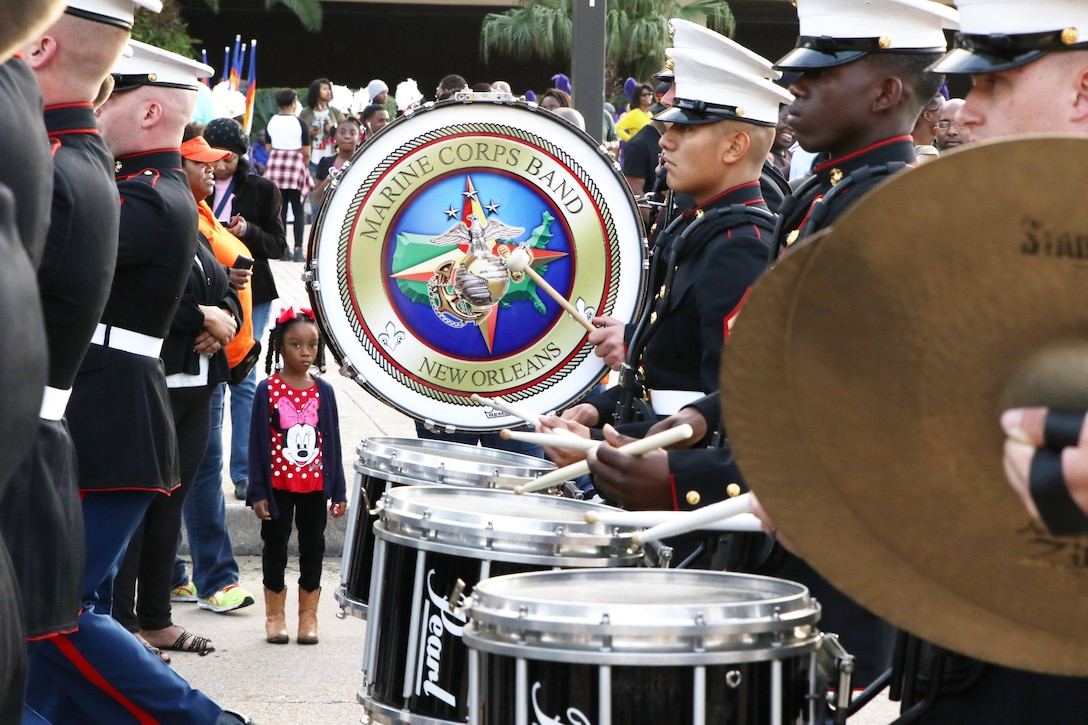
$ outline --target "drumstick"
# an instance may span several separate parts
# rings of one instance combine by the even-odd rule
[[[647,528],[683,519],[690,516],[689,512],[669,511],[639,511],[605,510],[588,512],[584,517],[586,523],[601,523],[611,526],[620,526],[636,528]],[[742,513],[701,526],[700,530],[731,532],[761,532],[761,523],[757,517],[749,513]]]
[[[516,249],[506,260],[506,266],[512,272],[523,272],[527,275],[552,298],[582,326],[591,333],[596,329],[574,305],[557,291],[532,268],[530,256],[524,249]]]
[[[742,513],[751,513],[751,494],[743,494],[736,497],[710,505],[656,525],[644,531],[635,533],[632,538],[637,543],[646,543],[652,541],[658,541],[664,538],[703,529],[709,525]]]
[[[508,440],[515,440],[543,446],[566,449],[587,451],[597,447],[601,441],[583,438],[563,429],[565,434],[554,434],[529,432],[504,429],[499,432],[501,438]]]
[[[633,442],[619,448],[619,451],[633,455],[638,455],[686,440],[694,434],[690,425],[684,424]],[[518,494],[533,492],[551,487],[585,474],[589,472],[589,467],[587,461],[583,460],[558,469],[538,478],[531,482],[515,487],[514,491]]]
[[[477,394],[471,394],[470,399],[474,402],[500,410],[523,420],[534,426],[539,424],[539,415],[523,407],[508,402],[496,397],[492,398],[481,396]]]

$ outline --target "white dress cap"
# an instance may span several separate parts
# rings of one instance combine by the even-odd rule
[[[727,37],[698,24],[679,18],[671,18],[668,23],[673,48],[688,50],[703,50],[721,55],[736,67],[745,69],[754,74],[773,80],[779,79],[782,74],[773,68],[772,62]]]
[[[162,9],[162,3],[158,0],[70,0],[67,6],[66,13],[74,16],[131,30],[133,26],[135,8],[143,8],[159,14]]]
[[[169,51],[144,43],[132,40],[129,44],[133,51],[131,56],[121,58],[112,71],[115,81],[114,92],[123,92],[144,85],[153,85],[195,90],[201,83],[201,79],[211,77],[214,71],[210,66]]]
[[[959,14],[955,9],[931,0],[796,0],[800,29],[797,47],[775,65],[782,70],[829,67],[853,61],[867,53],[888,52],[943,52],[947,47],[944,31],[959,28]]]
[[[704,124],[729,119],[760,125],[773,126],[778,122],[780,104],[793,102],[793,95],[765,77],[751,73],[748,66],[738,66],[725,56],[700,50],[670,48],[665,50],[673,66],[675,74],[675,99],[671,108],[656,116],[654,120],[686,124]]]
[[[1048,52],[1088,49],[1088,3],[1083,0],[959,0],[957,4],[961,14],[961,30],[957,37],[956,48],[931,68],[936,72],[956,74],[976,74],[1004,71],[1024,65],[1038,59]]]

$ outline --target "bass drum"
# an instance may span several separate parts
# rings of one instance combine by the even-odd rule
[[[388,125],[361,148],[334,181],[315,225],[305,279],[319,324],[342,370],[386,403],[434,428],[488,432],[521,423],[516,417],[471,402],[470,395],[497,396],[539,413],[560,409],[583,397],[607,371],[586,340],[587,331],[526,274],[506,268],[509,254],[529,255],[534,271],[586,316],[605,315],[632,321],[642,301],[646,245],[633,197],[611,158],[590,137],[554,114],[517,100],[464,100],[430,104]]]

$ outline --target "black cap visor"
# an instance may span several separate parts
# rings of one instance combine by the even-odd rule
[[[802,71],[810,69],[828,68],[846,64],[860,58],[865,55],[864,51],[849,50],[834,52],[826,52],[810,48],[798,47],[791,51],[774,65],[776,70],[785,71]]]
[[[123,74],[113,73],[114,85],[113,93],[119,93],[133,90],[142,86],[152,85],[163,87],[173,88],[191,91],[198,91],[196,85],[158,81],[153,74]]]
[[[952,75],[972,75],[1001,72],[1021,67],[1042,57],[1047,51],[1031,50],[1014,54],[973,51],[962,48],[955,48],[927,69],[931,72]]]
[[[988,35],[957,33],[955,48],[929,69],[933,72],[952,74],[976,74],[1005,71],[1025,65],[1042,57],[1045,53],[1088,49],[1088,42],[1082,42],[1075,28],[1061,30],[1011,35],[1007,34],[992,34]]]
[[[676,123],[690,125],[701,125],[713,123],[724,120],[732,120],[762,126],[772,126],[776,124],[759,121],[736,114],[736,107],[723,106],[704,102],[684,99],[675,99],[672,107],[659,114],[653,116],[653,120],[668,123]]]

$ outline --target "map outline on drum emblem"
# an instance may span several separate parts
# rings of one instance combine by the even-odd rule
[[[600,159],[575,159],[572,151],[525,124],[470,122],[450,122],[422,133],[402,135],[385,146],[377,163],[361,163],[359,154],[346,168],[328,205],[324,206],[313,236],[318,246],[315,266],[324,280],[335,270],[335,290],[314,283],[310,295],[320,292],[319,308],[328,325],[342,316],[330,345],[338,360],[349,359],[381,399],[415,417],[466,430],[495,430],[505,414],[481,417],[479,407],[468,399],[473,392],[529,403],[554,393],[566,399],[591,388],[606,371],[586,341],[586,331],[528,277],[505,267],[512,254],[525,256],[533,269],[588,317],[603,313],[632,318],[640,300],[645,251],[636,212],[624,185],[622,200],[598,183]],[[537,406],[542,413],[557,408],[562,401]],[[335,245],[335,257],[328,257],[330,243]]]

